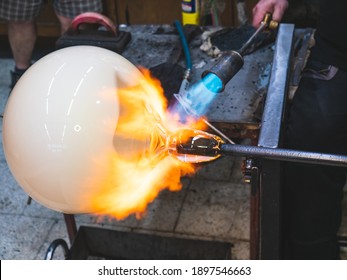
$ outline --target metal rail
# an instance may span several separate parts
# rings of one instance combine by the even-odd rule
[[[286,149],[276,148],[271,148],[255,146],[251,146],[234,144],[221,144],[221,150],[222,154],[228,155],[241,156],[245,156],[258,158],[275,160],[280,161],[286,161],[303,163],[312,164],[327,165],[343,167],[347,167],[347,156],[343,155],[329,154],[313,152],[302,151]]]
[[[294,24],[281,24],[277,36],[273,62],[266,100],[261,124],[261,128],[259,137],[258,146],[274,148],[277,148],[279,144],[280,138],[286,98],[288,85],[288,77],[291,69],[292,47],[294,39]]]

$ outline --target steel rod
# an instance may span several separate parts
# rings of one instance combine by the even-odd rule
[[[311,152],[294,150],[278,148],[270,148],[254,146],[243,145],[233,144],[221,144],[221,153],[225,155],[244,156],[250,156],[258,158],[271,159],[273,160],[284,161],[313,164],[328,165],[332,166],[347,167],[347,156],[345,155],[327,154],[323,153]]]

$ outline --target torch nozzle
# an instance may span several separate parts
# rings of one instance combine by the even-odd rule
[[[244,56],[245,51],[261,31],[274,25],[273,21],[271,25],[271,14],[267,14],[261,25],[240,50],[236,51],[233,50],[224,52],[215,65],[202,73],[202,79],[197,83],[190,86],[189,78],[189,72],[187,72],[181,84],[178,94],[174,95],[177,100],[170,106],[169,111],[174,115],[178,115],[180,122],[185,123],[189,117],[198,118],[205,114],[208,107],[218,94],[223,91],[226,85],[241,69],[244,63],[243,54]]]
[[[244,60],[242,56],[239,52],[235,51],[231,51],[225,52],[220,58],[217,63],[208,70],[203,73],[202,76],[203,78],[209,74],[211,74],[218,78],[219,78],[222,83],[224,89],[225,86],[231,79],[233,77],[237,74],[242,67],[244,63]]]
[[[204,72],[202,76],[204,77],[208,74],[213,74],[220,79],[222,83],[224,88],[227,83],[237,74],[242,67],[244,63],[243,56],[245,55],[246,51],[258,36],[261,32],[267,29],[276,29],[278,25],[277,21],[272,20],[272,15],[267,12],[264,18],[260,25],[254,33],[240,49],[236,51],[232,50],[224,53],[219,60],[211,69]]]

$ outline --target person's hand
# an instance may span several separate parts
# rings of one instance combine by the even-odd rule
[[[280,22],[282,18],[284,13],[288,6],[288,0],[260,0],[255,6],[252,11],[253,13],[253,18],[252,25],[256,28],[258,28],[266,13],[271,13],[272,15],[272,19],[278,22]]]

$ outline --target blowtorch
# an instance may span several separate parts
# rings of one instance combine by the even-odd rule
[[[205,114],[208,107],[218,93],[224,90],[225,86],[239,71],[242,67],[244,63],[243,57],[246,51],[253,42],[257,38],[258,34],[267,29],[273,30],[277,28],[278,24],[276,21],[272,20],[272,15],[267,13],[260,25],[253,34],[241,48],[237,51],[233,50],[225,52],[220,58],[217,63],[208,70],[203,72],[201,81],[190,86],[189,79],[189,71],[182,82],[178,93],[174,95],[177,101],[174,105],[169,108],[172,113],[178,115],[181,122],[185,122],[189,117],[198,118]]]
[[[287,93],[286,82],[287,76],[289,72],[291,46],[293,41],[294,27],[285,25],[279,29],[274,56],[272,77],[267,95],[264,112],[265,122],[261,123],[263,135],[258,138],[262,141],[256,146],[243,145],[226,143],[223,139],[215,135],[192,129],[178,130],[168,138],[167,149],[169,154],[183,161],[190,162],[205,162],[214,160],[222,156],[245,156],[251,159],[256,158],[286,162],[294,162],[308,164],[314,164],[334,166],[347,168],[347,156],[335,154],[278,148],[281,129],[284,105],[283,103]],[[247,176],[251,176],[255,166],[247,158],[245,169]],[[278,110],[273,111],[274,105],[278,106]],[[277,119],[274,121],[269,121],[271,117]],[[234,76],[230,74],[228,78],[230,79]],[[266,110],[270,105],[272,110]],[[274,129],[269,129],[269,126],[274,126]],[[264,142],[264,137],[269,138]],[[246,49],[242,47],[241,51]],[[264,128],[268,129],[265,132]]]
[[[267,13],[264,18],[260,25],[254,33],[240,49],[236,51],[232,50],[224,53],[219,60],[211,69],[204,72],[202,76],[204,77],[210,74],[217,76],[221,81],[224,90],[225,85],[237,74],[242,67],[244,63],[243,57],[246,51],[253,42],[257,38],[258,34],[267,29],[273,30],[278,27],[278,22],[272,20],[272,15],[269,13]]]

